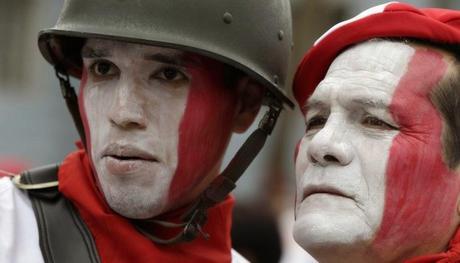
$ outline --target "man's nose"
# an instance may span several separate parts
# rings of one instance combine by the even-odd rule
[[[350,134],[343,122],[331,120],[333,121],[328,120],[328,121],[324,127],[314,135],[308,147],[307,155],[311,162],[322,166],[335,165],[347,166],[353,160],[354,154],[350,141]]]
[[[147,121],[145,109],[145,99],[140,93],[139,89],[134,86],[134,83],[122,84],[117,90],[115,101],[112,106],[110,110],[109,117],[111,123],[119,127],[126,129],[135,128],[140,129],[144,129],[147,125]]]

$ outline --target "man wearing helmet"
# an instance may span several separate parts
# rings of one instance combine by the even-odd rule
[[[228,196],[236,181],[258,152],[271,132],[283,105],[292,105],[280,88],[285,83],[291,40],[289,1],[277,1],[257,7],[259,27],[251,26],[250,20],[255,18],[253,6],[242,1],[202,1],[198,4],[187,1],[80,1],[68,0],[55,27],[40,33],[39,44],[42,54],[55,67],[66,102],[82,138],[79,150],[67,156],[61,164],[30,171],[13,178],[14,189],[9,179],[1,179],[1,194],[14,205],[7,213],[0,208],[0,231],[11,229],[0,244],[0,262],[6,262],[132,262],[228,262],[232,261],[230,235],[232,198]],[[223,172],[219,174],[222,158],[232,133],[245,131],[253,121],[265,97],[269,110],[257,129]],[[69,74],[80,79],[79,97],[75,95],[68,78]],[[20,245],[22,254],[15,253]],[[20,238],[29,236],[26,242]]]
[[[421,10],[406,4],[392,2],[369,9],[358,16],[334,27],[318,40],[302,61],[295,78],[294,94],[305,115],[306,132],[299,144],[296,160],[297,195],[294,237],[298,243],[321,262],[460,262],[459,202],[460,186],[459,116],[460,80],[459,71],[460,11],[429,8]]]

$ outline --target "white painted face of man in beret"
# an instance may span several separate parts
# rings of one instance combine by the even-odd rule
[[[458,226],[460,217],[457,211],[460,182],[458,150],[454,150],[456,141],[451,139],[455,134],[446,118],[453,114],[442,104],[447,101],[445,93],[459,77],[455,59],[451,54],[431,46],[377,39],[355,45],[346,50],[333,61],[325,77],[308,100],[304,109],[306,125],[306,132],[299,145],[296,161],[297,194],[294,236],[298,243],[321,262],[396,262],[422,255],[444,251]]]

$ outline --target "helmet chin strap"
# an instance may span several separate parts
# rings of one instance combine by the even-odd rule
[[[157,244],[173,244],[190,241],[194,239],[200,234],[206,239],[210,236],[201,229],[207,220],[207,210],[225,199],[230,192],[236,187],[236,182],[241,176],[263,147],[267,138],[272,132],[279,116],[282,110],[281,102],[269,93],[266,96],[269,108],[260,122],[258,128],[251,134],[240,148],[223,172],[214,179],[212,183],[208,186],[198,199],[180,218],[181,223],[175,223],[153,219],[145,220],[132,220],[138,231]],[[70,83],[68,74],[61,73],[56,66],[56,75],[59,80],[61,91],[82,140],[83,144],[87,149],[83,125],[79,111],[78,103],[78,99],[74,89]],[[180,233],[169,239],[163,239],[153,235],[143,226],[142,222],[150,222],[166,228],[183,229]]]
[[[70,85],[69,75],[60,72],[56,65],[55,70],[56,76],[59,80],[61,92],[64,99],[74,122],[83,144],[86,150],[87,149],[83,124],[81,119],[79,111],[78,98],[76,94],[75,89]]]

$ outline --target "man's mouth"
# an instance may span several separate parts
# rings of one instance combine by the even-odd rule
[[[338,188],[332,186],[322,185],[311,185],[304,188],[303,194],[302,201],[311,196],[317,194],[324,194],[333,195],[346,198],[353,199],[351,195],[343,191]]]
[[[122,175],[133,174],[141,170],[150,169],[153,167],[150,165],[160,163],[160,160],[154,155],[146,151],[136,147],[129,145],[111,144],[105,148],[101,156],[101,158],[104,162],[105,167],[111,174],[116,175]]]
[[[140,161],[159,162],[159,159],[154,155],[146,151],[133,146],[127,145],[111,144],[103,150],[102,158],[109,157],[115,159],[119,161]]]
[[[109,157],[115,159],[119,161],[145,161],[158,162],[156,159],[152,158],[147,158],[134,155],[119,155],[113,154],[115,155],[109,154],[108,155],[104,155],[103,158],[105,157]]]

